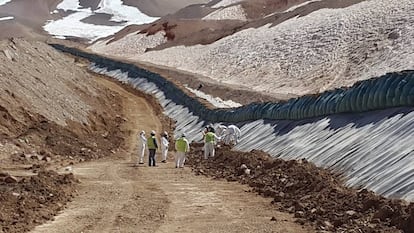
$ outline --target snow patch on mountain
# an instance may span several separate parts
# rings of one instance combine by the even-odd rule
[[[92,14],[89,12],[77,12],[72,14],[71,14],[62,19],[48,22],[43,28],[52,35],[62,37],[71,37],[69,36],[84,38],[88,39],[92,42],[100,38],[111,35],[122,29],[125,26],[109,26],[88,24],[80,21],[90,16]]]
[[[0,17],[0,21],[12,20],[15,18],[12,16],[9,16],[5,17]]]
[[[79,0],[63,0],[57,7],[57,9],[68,11],[72,11],[75,12],[61,19],[48,21],[44,26],[44,29],[51,35],[62,37],[78,37],[87,39],[91,42],[95,41],[100,38],[106,37],[114,34],[126,26],[132,24],[145,24],[156,20],[159,18],[146,16],[136,8],[124,5],[121,0],[101,0],[98,9],[92,12],[91,8],[81,8]],[[81,22],[84,19],[96,13],[106,13],[112,15],[111,21],[120,22],[120,25],[112,26],[98,25]]]
[[[0,6],[3,5],[8,4],[6,3],[11,2],[11,0],[0,0]]]
[[[80,11],[82,10],[81,7],[79,0],[63,0],[62,2],[58,4],[56,8],[59,9],[66,11],[72,10],[75,11]]]
[[[130,24],[139,24],[148,23],[156,20],[159,19],[155,17],[151,17],[144,14],[137,8],[131,6],[123,5],[123,2],[120,0],[101,0],[100,5],[99,3],[98,8],[99,9],[94,12],[100,13],[104,13],[112,15],[111,21],[120,22],[126,21]]]

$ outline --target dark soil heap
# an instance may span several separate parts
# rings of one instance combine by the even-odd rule
[[[314,225],[316,229],[325,232],[414,232],[414,204],[399,200],[387,199],[365,189],[358,190],[345,187],[338,176],[327,170],[320,168],[305,160],[297,160],[286,161],[272,158],[267,154],[261,151],[241,152],[233,151],[228,147],[223,147],[216,150],[216,157],[206,160],[202,160],[202,144],[193,144],[188,163],[196,174],[210,176],[216,178],[223,178],[229,181],[238,181],[253,187],[253,190],[264,196],[274,198],[273,202],[280,210],[293,213],[299,223],[305,224],[310,223]]]
[[[57,212],[63,209],[65,203],[71,199],[76,181],[72,174],[59,175],[58,173],[51,171],[41,171],[35,176],[22,178],[19,180],[7,174],[0,173],[0,232],[25,232],[40,224],[52,219]]]

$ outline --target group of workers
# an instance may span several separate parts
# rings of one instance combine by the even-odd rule
[[[207,125],[202,133],[204,144],[204,159],[215,156],[215,146],[218,141],[223,141],[224,144],[229,145],[236,145],[241,135],[241,131],[237,126],[233,125],[226,126],[218,125],[216,129],[211,125]],[[138,164],[144,164],[143,160],[147,148],[149,156],[148,164],[150,166],[156,166],[156,150],[159,149],[158,143],[156,137],[156,132],[152,130],[149,137],[146,138],[145,131],[141,131],[139,137],[139,160]],[[183,168],[186,158],[186,154],[190,149],[189,142],[186,138],[186,134],[182,133],[179,138],[175,142],[175,148],[176,152],[175,163],[175,168]],[[169,145],[168,132],[161,133],[161,149],[162,163],[166,163]]]
[[[149,159],[148,166],[156,166],[156,160],[155,156],[156,154],[156,150],[159,149],[156,137],[156,131],[152,130],[148,139],[145,135],[145,131],[141,131],[139,137],[139,164],[144,164],[143,160],[145,154],[146,148],[148,149]],[[176,156],[176,168],[183,168],[185,160],[185,153],[189,152],[189,143],[187,139],[185,134],[183,133],[180,138],[177,139],[175,143],[175,150],[177,151]],[[166,163],[169,145],[168,135],[167,131],[161,134],[161,146],[160,144],[161,149],[162,163]]]

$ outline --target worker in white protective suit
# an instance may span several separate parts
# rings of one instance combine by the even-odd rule
[[[227,127],[223,125],[218,125],[215,132],[218,137],[222,137],[224,136],[227,129]]]
[[[166,163],[168,150],[169,144],[168,138],[168,134],[169,133],[165,132],[161,135],[161,147],[162,157],[162,161],[160,162],[165,163]]]
[[[215,133],[210,130],[207,130],[207,133],[204,134],[204,159],[208,159],[209,155],[210,157],[214,157],[215,155],[215,146],[217,142],[217,140],[221,140],[222,139],[215,134]]]
[[[231,144],[235,145],[238,143],[238,139],[239,139],[241,135],[241,131],[237,126],[233,125],[229,125],[225,133],[224,142],[226,145],[230,145]]]
[[[175,162],[176,166],[174,167],[179,168],[184,168],[184,164],[186,159],[186,153],[188,153],[190,149],[188,139],[187,141],[185,133],[183,133],[180,138],[177,139],[175,144],[176,154]]]
[[[141,131],[138,138],[139,143],[138,144],[138,158],[139,164],[143,164],[143,161],[145,153],[147,140],[145,136],[145,131]]]

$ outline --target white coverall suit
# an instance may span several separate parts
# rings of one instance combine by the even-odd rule
[[[139,157],[139,164],[143,164],[143,161],[145,153],[147,140],[145,136],[145,132],[143,130],[140,134],[139,138],[140,144],[139,142],[139,147],[138,151],[140,152]]]
[[[167,138],[165,137],[167,136],[162,136],[161,139],[161,145],[162,157],[162,161],[165,162],[166,162],[167,158],[168,149],[169,145],[169,142]]]
[[[233,143],[235,146],[238,142],[238,138],[241,136],[241,132],[240,130],[237,126],[233,125],[231,125],[227,127],[226,133],[224,141],[225,144],[228,145],[231,143]]]
[[[216,133],[217,136],[220,137],[224,136],[227,129],[227,127],[223,125],[218,125],[215,133]]]

